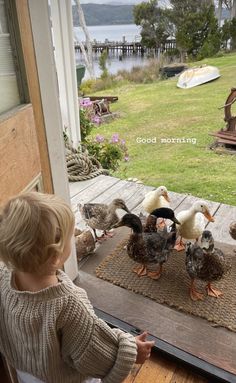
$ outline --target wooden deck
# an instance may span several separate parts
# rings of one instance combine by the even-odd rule
[[[206,320],[182,313],[165,305],[161,305],[149,299],[97,278],[95,274],[95,269],[104,258],[129,231],[125,228],[117,229],[115,236],[98,247],[95,253],[79,264],[79,276],[76,282],[87,291],[89,298],[102,317],[107,315],[119,322],[130,329],[147,329],[156,341],[156,350],[165,351],[166,355],[177,357],[189,365],[218,377],[225,382],[236,382],[236,334],[220,327],[214,327]],[[100,176],[91,180],[69,184],[70,188],[72,207],[76,216],[76,225],[83,229],[85,225],[77,208],[77,203],[96,202],[110,203],[115,197],[123,198],[131,211],[135,213],[142,211],[141,204],[146,192],[155,188],[106,176]],[[207,201],[211,213],[215,218],[215,223],[206,225],[211,230],[216,241],[227,245],[232,249],[235,243],[228,233],[228,228],[231,221],[236,220],[236,207],[215,202]],[[170,192],[171,206],[176,212],[190,207],[198,198],[189,195]],[[140,382],[145,381],[136,379],[127,382]],[[215,382],[212,376],[208,382]],[[170,380],[163,380],[164,383]],[[182,379],[186,382],[190,381]]]

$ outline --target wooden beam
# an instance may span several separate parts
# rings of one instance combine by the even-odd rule
[[[16,0],[12,2],[15,4],[21,39],[23,53],[30,98],[33,107],[36,129],[37,138],[38,142],[42,172],[42,178],[44,191],[49,193],[53,192],[53,187],[51,169],[49,157],[45,127],[42,105],[40,87],[36,62],[34,45],[33,41],[29,11],[28,2],[27,0]]]

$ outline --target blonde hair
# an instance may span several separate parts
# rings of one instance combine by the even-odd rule
[[[27,272],[40,272],[44,267],[53,257],[62,255],[65,245],[69,238],[74,226],[74,216],[72,211],[68,204],[59,197],[55,195],[46,194],[35,192],[26,192],[10,199],[0,211],[0,259],[9,267],[15,270]]]

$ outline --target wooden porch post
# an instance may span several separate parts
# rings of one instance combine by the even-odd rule
[[[50,0],[53,40],[56,65],[58,75],[58,79],[61,110],[62,114],[63,126],[67,128],[74,147],[77,148],[81,139],[79,117],[78,95],[76,75],[76,68],[73,27],[72,12],[72,5],[70,1],[66,0]]]
[[[59,99],[58,85],[52,40],[48,1],[46,0],[28,0],[35,51],[36,59],[41,95],[43,113],[46,131],[46,137],[48,145],[49,156],[51,167],[53,185],[55,193],[61,196],[70,203],[69,187],[65,157],[65,149],[63,135],[63,127]],[[78,275],[78,269],[75,248],[73,254],[65,264],[64,268],[67,274],[73,279]],[[63,58],[66,62],[66,57]]]

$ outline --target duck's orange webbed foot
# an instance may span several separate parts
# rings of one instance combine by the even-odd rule
[[[199,291],[196,290],[194,282],[194,278],[191,282],[190,291],[190,296],[193,301],[203,300],[204,298],[204,294],[199,292]]]
[[[219,290],[215,288],[214,289],[211,285],[211,283],[208,283],[206,287],[207,293],[208,295],[213,297],[218,298],[224,294]]]
[[[133,268],[133,272],[135,272],[139,277],[147,275],[147,269],[145,265],[140,265],[142,266],[138,266]]]
[[[151,279],[158,280],[160,277],[162,273],[162,265],[160,265],[159,269],[155,271],[151,271],[147,272],[147,276],[151,278]]]
[[[174,247],[174,249],[178,251],[178,252],[181,251],[185,250],[185,244],[182,239],[182,237],[180,237],[180,239],[176,241],[176,243]]]

